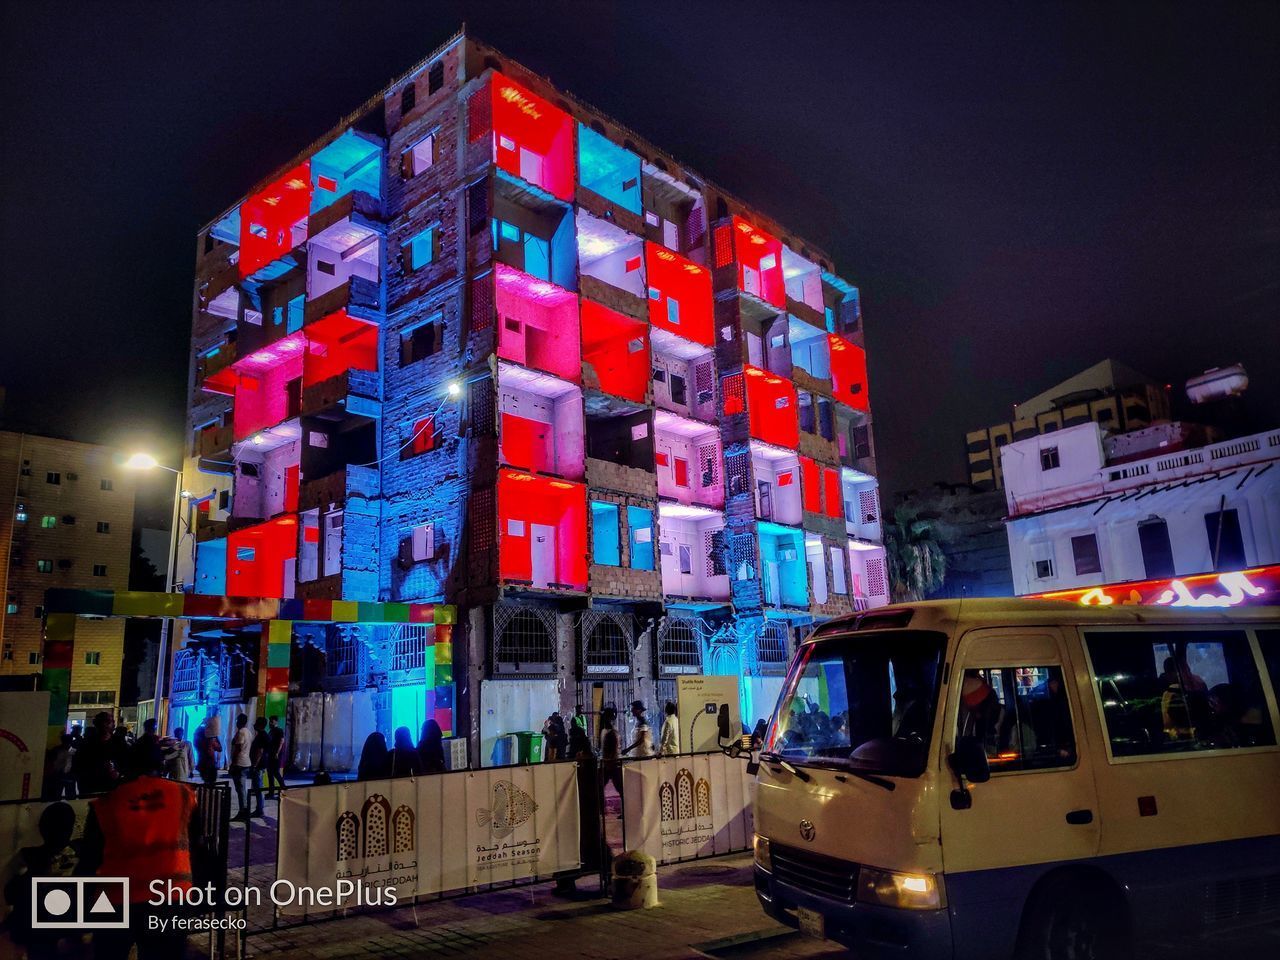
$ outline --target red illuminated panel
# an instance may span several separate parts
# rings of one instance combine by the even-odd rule
[[[750,436],[774,445],[795,449],[799,441],[799,424],[796,392],[793,384],[788,380],[755,367],[747,366],[744,370]]]
[[[501,434],[502,457],[505,462],[539,472],[556,472],[551,441],[552,424],[528,419],[505,411],[502,415]]]
[[[351,318],[344,309],[306,326],[307,349],[304,365],[304,386],[311,386],[351,370],[377,371],[379,362],[378,333],[376,325]]]
[[[707,269],[657,244],[646,242],[645,252],[649,297],[650,323],[654,326],[674,333],[688,340],[709,346],[714,342],[714,325],[711,274]]]
[[[735,251],[738,263],[739,289],[752,294],[769,303],[780,308],[785,306],[785,283],[782,265],[782,243],[766,232],[753,226],[736,215],[732,220],[735,239]]]
[[[560,199],[571,200],[574,194],[573,143],[573,121],[567,114],[508,78],[496,73],[491,77],[492,123],[495,161],[500,168],[546,190]]]
[[[828,334],[830,353],[830,364],[835,398],[857,409],[865,412],[869,411],[869,399],[867,383],[866,355],[863,349],[835,334]]]
[[[1223,573],[1209,573],[1176,578],[1109,584],[1089,588],[1028,595],[1032,598],[1073,601],[1085,605],[1155,605],[1197,608],[1222,608],[1245,605],[1275,604],[1280,601],[1280,564]]]
[[[815,461],[807,457],[800,457],[802,484],[802,506],[805,511],[816,513],[822,513],[821,472]]]
[[[436,431],[432,416],[415,421],[412,429],[409,455],[414,456],[428,452],[435,448]]]
[[[502,468],[498,480],[499,570],[502,580],[544,588],[585,590],[587,581],[587,501],[585,485]]]
[[[295,244],[294,227],[308,216],[312,197],[312,184],[309,161],[304,161],[262,190],[247,197],[241,204],[239,266],[240,277],[246,277],[289,252]]]
[[[827,516],[838,519],[843,518],[843,503],[841,485],[841,479],[839,470],[823,467],[822,471],[824,511]]]
[[[651,374],[649,332],[646,324],[584,299],[581,303],[582,363],[592,366],[601,390],[614,395],[639,402],[644,401]]]
[[[284,597],[284,576],[287,562],[297,557],[297,522],[294,516],[285,516],[268,522],[231,532],[227,538],[227,563],[226,588],[228,596],[255,597]]]
[[[286,466],[285,475],[284,512],[297,512],[298,505],[300,482],[300,466],[296,464]]]

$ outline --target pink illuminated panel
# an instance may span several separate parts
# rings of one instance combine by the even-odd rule
[[[576,295],[553,284],[530,276],[504,264],[495,267],[495,296],[499,327],[498,354],[501,358],[550,373],[574,383],[581,381],[578,299]]]

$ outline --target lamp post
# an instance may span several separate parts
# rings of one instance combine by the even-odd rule
[[[174,474],[175,478],[170,541],[167,558],[164,593],[173,591],[177,549],[179,540],[178,528],[182,501],[187,495],[182,486],[182,471],[159,463],[154,456],[144,453],[135,453],[124,463],[129,469],[144,470],[160,469]],[[154,718],[160,723],[166,664],[172,631],[173,617],[166,617],[163,623],[156,667],[153,700]],[[166,727],[160,726],[162,732]]]

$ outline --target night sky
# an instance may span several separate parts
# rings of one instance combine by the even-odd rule
[[[887,491],[963,476],[963,432],[1007,416],[1010,405],[1109,355],[1174,385],[1206,367],[1244,360],[1253,380],[1252,401],[1269,423],[1280,423],[1280,189],[1280,4],[1012,4],[806,3],[379,3],[74,4],[6,3],[0,28],[3,255],[0,383],[8,388],[8,425],[161,450],[176,459],[182,429],[196,231],[466,21],[472,32],[627,125],[834,255],[838,271],[862,288],[881,476]]]

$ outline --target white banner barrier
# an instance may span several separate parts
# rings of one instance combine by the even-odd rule
[[[747,773],[745,760],[733,760],[721,752],[650,759],[628,763],[623,767],[625,841],[628,849],[640,850],[665,863],[750,849],[753,831],[752,805],[755,778]]]
[[[358,901],[352,897],[339,906],[388,903],[380,891],[393,887],[396,902],[407,902],[413,897],[551,876],[580,866],[579,806],[576,763],[552,763],[285,790],[280,809],[277,884],[285,880],[297,888],[333,890],[354,883],[363,890]],[[279,909],[294,916],[329,912],[335,904],[318,905],[303,898]]]

